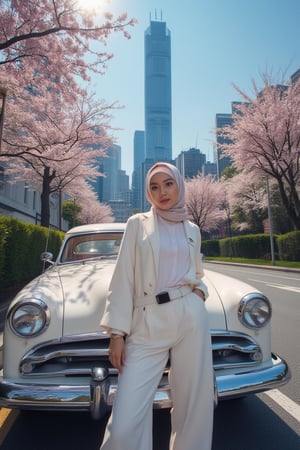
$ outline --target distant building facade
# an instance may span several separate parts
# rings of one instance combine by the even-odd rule
[[[291,78],[291,82],[294,83],[299,80],[300,76],[300,67],[297,71],[292,74],[290,78]]]
[[[123,223],[127,222],[128,218],[133,214],[133,211],[132,204],[127,202],[123,200],[112,200],[107,203],[111,208],[114,216],[115,222],[123,222]]]
[[[204,176],[211,175],[217,178],[217,164],[213,162],[207,161],[204,166],[203,169],[203,174]]]
[[[5,174],[5,164],[0,162],[0,215],[11,217],[30,223],[40,225],[41,221],[41,193],[37,191],[28,188],[26,182],[21,181],[17,182],[13,182],[13,176]],[[50,228],[66,230],[68,229],[68,223],[61,218],[61,209],[62,203],[65,199],[63,194],[54,193],[50,195]]]
[[[103,203],[107,203],[108,201],[117,199],[117,175],[119,170],[121,170],[121,147],[117,145],[113,145],[111,148],[106,151],[106,155],[102,157],[98,157],[97,160],[98,171],[101,176],[97,177],[96,181],[92,182],[91,184],[94,189],[97,193],[99,201]]]
[[[134,140],[133,145],[134,155],[133,161],[134,159],[134,170],[138,168],[145,159],[145,134],[144,130],[136,130],[134,134]]]
[[[216,140],[217,144],[216,149],[216,159],[215,157],[217,168],[217,178],[220,179],[222,175],[223,170],[227,167],[232,165],[232,161],[230,157],[224,156],[222,146],[231,142],[225,138],[221,134],[221,129],[227,126],[231,126],[233,122],[232,114],[218,113],[217,112],[215,121],[216,129]]]
[[[145,132],[142,130],[136,130],[134,134],[134,140],[133,144],[134,154],[134,169],[132,175],[132,182],[131,186],[132,194],[132,204],[135,211],[140,211],[141,197],[143,194],[141,190],[141,185],[139,181],[139,173],[141,165],[145,159]]]
[[[192,148],[186,151],[182,151],[175,159],[175,162],[178,169],[184,178],[193,178],[202,173],[206,160],[206,156],[201,153],[200,149]]]

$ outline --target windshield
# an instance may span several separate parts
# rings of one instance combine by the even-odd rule
[[[81,235],[71,236],[66,242],[59,262],[62,263],[73,261],[85,260],[88,259],[101,257],[101,258],[117,256],[123,234],[119,232],[117,233],[98,233]]]

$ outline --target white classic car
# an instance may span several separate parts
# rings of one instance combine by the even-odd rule
[[[3,366],[0,381],[0,407],[46,410],[89,410],[94,418],[101,418],[112,406],[118,383],[117,371],[110,365],[108,358],[108,337],[98,326],[103,313],[108,287],[114,268],[125,224],[112,223],[88,225],[76,227],[67,232],[56,262],[51,262],[51,253],[44,253],[41,258],[52,264],[44,273],[32,281],[16,295],[9,308],[4,329]],[[210,292],[206,304],[209,312],[216,387],[216,400],[247,395],[280,386],[289,380],[290,374],[286,362],[271,351],[270,336],[271,304],[267,297],[249,285],[209,270],[205,270],[205,281]],[[168,379],[168,367],[165,368],[154,401],[153,408],[170,408],[172,404]]]

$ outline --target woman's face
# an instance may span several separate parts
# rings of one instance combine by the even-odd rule
[[[174,206],[177,202],[179,193],[177,184],[174,179],[167,174],[162,172],[158,172],[151,178],[150,183],[150,193],[152,200],[153,204],[158,208],[164,210],[168,210]]]

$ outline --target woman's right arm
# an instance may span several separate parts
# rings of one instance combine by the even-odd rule
[[[133,220],[129,219],[126,228],[122,241],[115,269],[111,280],[104,314],[100,324],[110,334],[113,329],[122,331],[125,335],[130,332],[132,316],[134,288],[135,260],[135,252],[138,227],[138,219]]]

